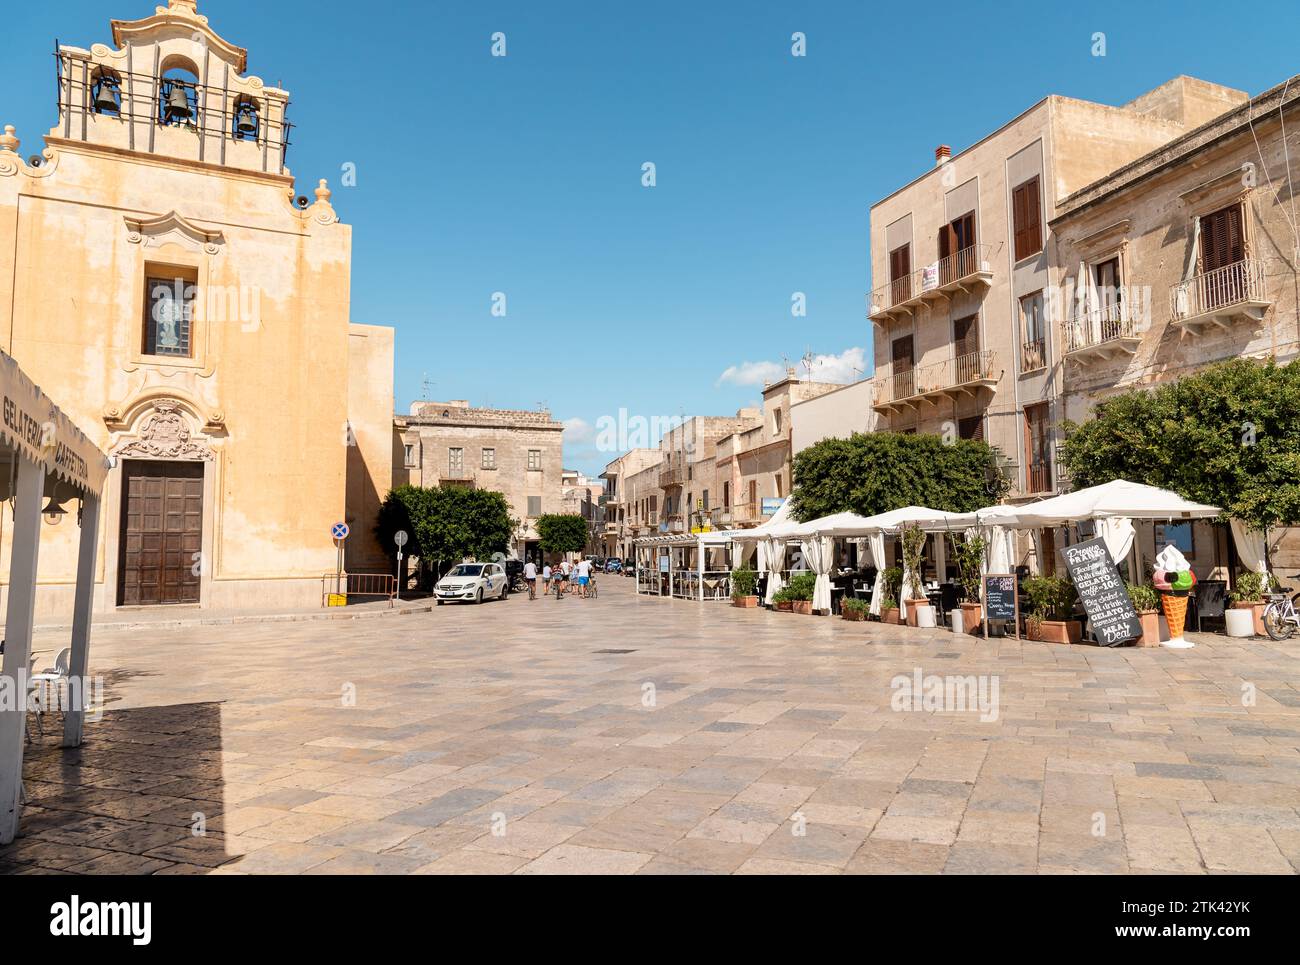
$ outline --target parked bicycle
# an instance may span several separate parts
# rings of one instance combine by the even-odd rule
[[[1300,629],[1300,615],[1297,611],[1297,604],[1300,600],[1300,592],[1288,597],[1292,591],[1292,587],[1279,587],[1277,592],[1270,593],[1270,602],[1265,606],[1262,616],[1262,621],[1269,637],[1275,641],[1281,641],[1289,638]]]

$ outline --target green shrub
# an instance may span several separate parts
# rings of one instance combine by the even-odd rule
[[[843,600],[841,604],[842,611],[856,613],[865,613],[869,611],[869,604],[867,601],[853,597],[848,597]]]
[[[892,594],[885,594],[882,596],[881,607],[881,612],[888,610],[899,608],[898,600]]]
[[[1254,571],[1247,571],[1240,574],[1236,579],[1234,588],[1230,594],[1230,600],[1234,603],[1251,603],[1262,602],[1264,597],[1264,582],[1263,575]]]
[[[1024,592],[1029,602],[1029,612],[1046,620],[1061,621],[1071,619],[1078,596],[1076,588],[1070,580],[1064,577],[1046,577],[1040,576],[1026,579],[1023,585]]]
[[[1159,594],[1153,585],[1149,584],[1126,584],[1131,601],[1138,612],[1146,612],[1158,610],[1160,605]]]
[[[903,570],[899,567],[889,567],[884,570],[884,591],[896,599],[900,591],[903,577]]]
[[[796,601],[812,601],[814,592],[816,579],[815,574],[804,572],[792,575],[787,588],[790,593],[789,599]]]
[[[731,576],[732,598],[747,597],[755,595],[758,575],[754,570],[747,568],[733,570]]]

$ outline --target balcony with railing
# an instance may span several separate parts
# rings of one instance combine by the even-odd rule
[[[1099,360],[1108,360],[1115,357],[1135,354],[1142,337],[1136,323],[1124,303],[1117,303],[1090,309],[1076,311],[1064,325],[1063,336],[1064,355],[1067,360],[1078,363]]]
[[[877,378],[874,383],[873,408],[884,414],[917,408],[926,403],[935,403],[946,399],[954,401],[964,396],[976,396],[981,389],[994,391],[1002,373],[995,350],[984,350],[925,365],[889,376]]]
[[[1045,338],[1027,339],[1021,346],[1021,361],[1020,372],[1023,373],[1045,368],[1047,363],[1047,355]]]
[[[439,486],[454,486],[466,488],[474,488],[476,484],[476,476],[473,470],[463,468],[451,467],[439,472]]]
[[[899,278],[876,288],[870,294],[869,320],[887,323],[893,316],[910,316],[921,306],[934,299],[950,299],[959,292],[975,293],[985,291],[992,282],[992,268],[989,259],[991,245],[976,244],[968,247],[927,266],[916,269]]]
[[[1253,259],[1245,259],[1199,275],[1172,286],[1170,292],[1171,319],[1174,324],[1185,330],[1195,332],[1212,325],[1226,329],[1239,320],[1261,321],[1271,302],[1267,291],[1263,263]]]
[[[683,485],[685,475],[684,470],[680,467],[663,470],[659,476],[659,484],[660,488],[664,488],[679,487]]]
[[[1030,459],[1026,466],[1026,494],[1040,494],[1052,491],[1052,469],[1050,461],[1044,456],[1035,456]]]

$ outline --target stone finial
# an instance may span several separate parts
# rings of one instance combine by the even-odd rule
[[[197,14],[196,4],[196,0],[168,0],[168,10],[181,10],[193,14]]]
[[[17,153],[20,145],[20,141],[15,135],[15,127],[12,125],[5,125],[3,135],[0,135],[0,150],[5,150]]]
[[[314,192],[317,202],[328,203],[332,194],[327,185],[327,180],[322,178]]]

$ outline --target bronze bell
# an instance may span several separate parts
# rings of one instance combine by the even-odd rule
[[[115,114],[120,112],[120,106],[118,100],[118,93],[115,87],[107,81],[101,81],[98,85],[94,100],[94,108],[97,113],[111,113]]]
[[[255,108],[248,104],[241,104],[237,109],[235,130],[238,135],[248,137],[256,136],[258,128]]]
[[[174,83],[170,88],[168,94],[165,114],[168,122],[181,122],[191,120],[191,111],[189,101],[184,87]]]

